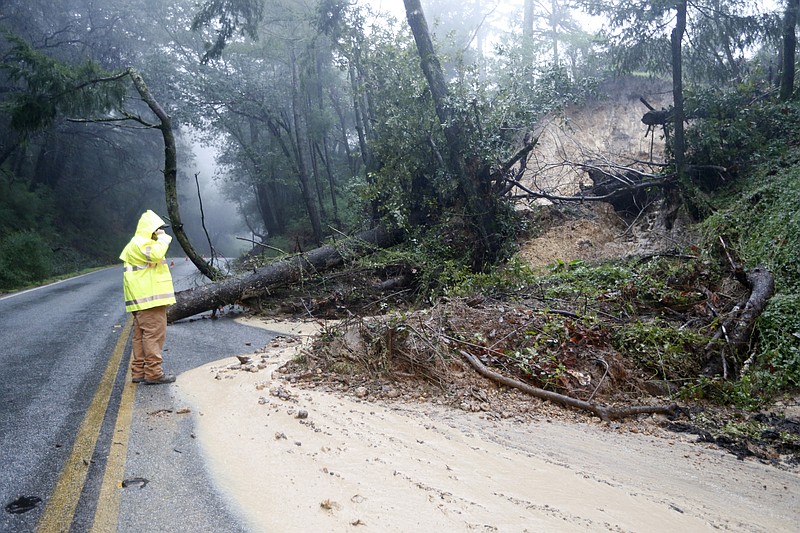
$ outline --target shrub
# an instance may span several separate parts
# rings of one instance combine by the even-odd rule
[[[787,153],[787,143],[782,140],[796,137],[800,123],[800,106],[768,99],[763,91],[753,85],[741,85],[733,91],[723,92],[712,89],[706,89],[687,93],[686,109],[688,114],[697,113],[704,117],[694,122],[686,131],[687,160],[690,164],[723,166],[731,173],[744,175],[744,171],[755,165],[767,163]],[[782,139],[777,143],[772,141],[777,139]]]
[[[659,379],[680,381],[697,375],[701,368],[702,362],[702,347],[709,342],[709,338],[689,329],[677,329],[672,325],[658,321],[640,322],[630,323],[616,329],[612,337],[612,343],[619,352],[631,357],[638,367],[649,371]]]
[[[733,257],[747,269],[762,264],[775,276],[775,293],[756,325],[758,343],[754,345],[755,356],[750,375],[745,375],[735,393],[747,389],[753,394],[771,395],[792,388],[800,387],[800,258],[800,198],[797,193],[800,183],[800,171],[796,166],[800,153],[787,138],[794,138],[786,133],[800,131],[800,122],[795,111],[795,104],[772,104],[781,111],[780,128],[776,129],[774,138],[769,143],[759,145],[761,154],[770,154],[746,178],[734,183],[714,199],[717,209],[715,213],[703,222],[706,248],[723,236]],[[754,122],[751,127],[758,130],[758,122]],[[761,137],[754,130],[753,137]]]
[[[43,237],[31,231],[13,232],[0,239],[0,289],[15,289],[46,278],[51,275],[53,266],[53,253],[49,245]]]
[[[774,392],[785,388],[800,387],[800,294],[793,294],[785,295],[779,294],[771,298],[765,311],[760,318],[757,325],[761,347],[756,366],[756,375],[761,386],[769,391]]]

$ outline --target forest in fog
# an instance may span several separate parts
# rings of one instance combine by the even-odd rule
[[[3,263],[2,286],[10,287],[91,265],[113,263],[143,210],[151,208],[166,218],[164,142],[156,120],[127,75],[133,69],[170,119],[176,142],[177,201],[189,240],[204,254],[233,255],[253,246],[241,237],[289,252],[315,247],[335,233],[349,234],[382,223],[405,229],[431,227],[456,213],[474,216],[478,205],[491,205],[477,217],[475,236],[485,249],[467,261],[481,269],[504,255],[492,242],[511,236],[501,225],[505,210],[494,198],[510,192],[503,182],[511,167],[529,154],[537,121],[593,94],[598,82],[624,72],[675,80],[675,48],[670,41],[683,19],[680,79],[706,99],[710,90],[737,86],[778,87],[785,55],[785,23],[793,7],[734,0],[668,3],[609,0],[541,1],[425,0],[423,26],[408,11],[420,2],[377,2],[330,0],[103,0],[5,0],[0,7],[0,129],[0,251]],[[425,63],[432,57],[442,86],[433,85]],[[422,52],[420,34],[429,34],[435,53]]]

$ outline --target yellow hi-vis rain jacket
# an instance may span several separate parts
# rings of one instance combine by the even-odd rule
[[[159,235],[157,240],[153,240],[153,233],[166,223],[152,211],[148,210],[141,216],[134,236],[121,253],[120,258],[124,263],[124,298],[127,312],[142,310],[160,306],[170,305],[176,302],[171,274],[166,261],[166,253],[173,237],[166,234]]]

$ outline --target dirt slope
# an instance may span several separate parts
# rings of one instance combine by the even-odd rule
[[[571,195],[592,184],[586,173],[567,163],[601,164],[608,162],[619,163],[648,172],[656,170],[644,162],[663,162],[664,144],[661,131],[649,132],[640,119],[648,109],[640,102],[641,97],[657,109],[671,105],[671,87],[666,81],[633,77],[603,83],[599,88],[600,96],[582,105],[567,109],[563,117],[552,117],[539,126],[539,144],[529,160],[529,170],[524,181],[526,186],[552,194]],[[685,238],[685,225],[679,224],[667,229],[657,208],[633,220],[625,220],[608,205],[587,203],[554,210],[542,221],[546,229],[543,234],[522,244],[520,256],[534,266],[543,266],[557,261],[587,260],[591,261],[618,258],[634,254],[647,254],[666,247],[674,247]]]

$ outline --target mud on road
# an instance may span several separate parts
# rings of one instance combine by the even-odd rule
[[[800,478],[797,471],[780,469],[752,458],[741,460],[712,443],[700,442],[693,434],[668,432],[654,419],[610,423],[522,396],[517,390],[492,388],[471,389],[464,394],[485,395],[486,409],[455,408],[442,398],[427,395],[424,389],[361,388],[342,381],[293,381],[279,369],[296,355],[304,337],[287,335],[254,354],[246,365],[232,357],[183,373],[178,381],[181,397],[191,406],[203,452],[218,487],[246,518],[253,531],[410,531],[414,530],[483,531],[793,531],[799,518]],[[268,328],[282,328],[291,335],[307,335],[320,324],[282,325],[261,323]]]

